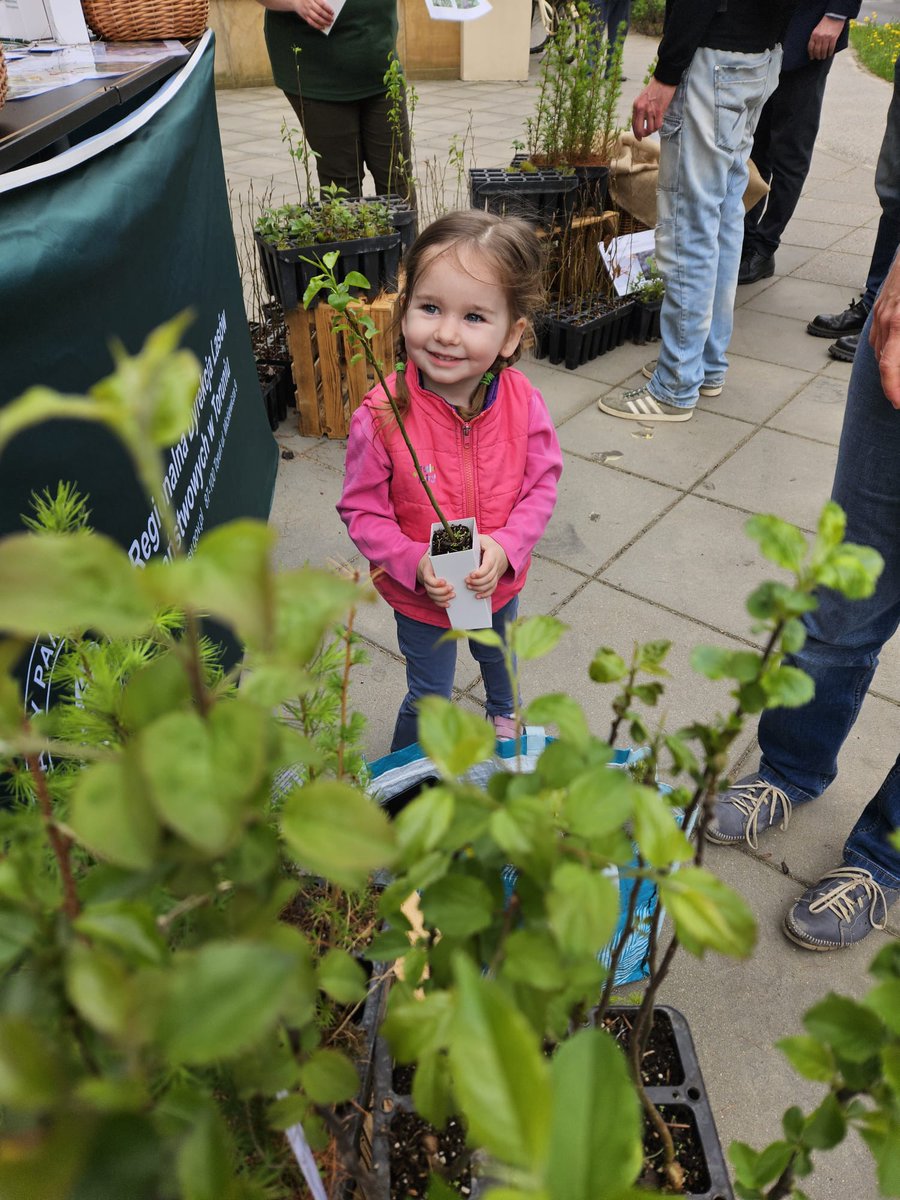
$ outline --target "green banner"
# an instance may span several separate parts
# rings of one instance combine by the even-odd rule
[[[237,516],[268,517],[274,485],[278,453],[262,404],[242,298],[215,106],[212,35],[207,34],[189,61],[152,98],[109,129],[46,162],[0,175],[0,326],[5,349],[0,374],[0,405],[41,383],[67,393],[81,393],[112,370],[111,344],[117,340],[134,353],[153,328],[185,309],[195,314],[183,342],[196,353],[203,369],[191,430],[169,454],[164,492],[175,512],[181,542],[189,552],[203,531]],[[137,566],[171,549],[163,544],[157,503],[143,495],[124,452],[109,434],[89,424],[59,420],[17,436],[0,460],[0,535],[19,530],[32,493],[68,479],[89,497],[93,527],[121,543]],[[45,707],[53,640],[33,654],[28,681],[29,705]]]

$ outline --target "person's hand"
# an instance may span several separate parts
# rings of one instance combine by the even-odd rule
[[[509,567],[507,555],[500,545],[488,535],[479,535],[481,550],[481,561],[479,567],[468,575],[465,580],[467,587],[474,592],[477,599],[485,599],[490,597],[496,589],[498,582]]]
[[[294,0],[296,13],[313,28],[323,31],[329,28],[334,20],[334,11],[325,0]]]
[[[843,19],[824,16],[812,31],[808,45],[808,56],[814,60],[821,60],[834,56],[837,41],[844,28],[845,23]]]
[[[417,569],[417,579],[421,583],[430,599],[439,607],[446,608],[455,597],[455,592],[452,586],[445,580],[436,576],[428,553],[425,553],[419,563]]]
[[[882,387],[886,397],[895,409],[900,410],[900,256],[897,256],[887,276],[873,308],[873,318],[869,336],[880,371]]]
[[[632,127],[635,137],[639,140],[655,132],[661,127],[666,112],[676,90],[676,86],[664,84],[652,78],[650,82],[638,96],[633,105]]]

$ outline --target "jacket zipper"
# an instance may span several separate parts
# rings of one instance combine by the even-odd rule
[[[466,422],[462,427],[463,476],[464,486],[464,501],[463,514],[467,516],[476,517],[475,509],[474,458],[470,424]]]

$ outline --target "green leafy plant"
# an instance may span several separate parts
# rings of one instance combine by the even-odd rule
[[[655,259],[651,257],[647,263],[647,270],[641,276],[638,282],[630,293],[633,297],[644,303],[661,300],[665,293],[665,280],[659,272]]]
[[[534,115],[526,121],[528,157],[533,163],[570,167],[580,164],[609,162],[619,128],[617,122],[617,108],[622,86],[621,62],[623,42],[619,41],[609,53],[606,41],[585,0],[579,0],[573,12],[561,16],[556,34],[550,42],[543,61],[537,102]]]
[[[729,1154],[736,1173],[736,1189],[742,1200],[784,1200],[804,1197],[796,1182],[813,1171],[813,1154],[839,1145],[851,1127],[860,1134],[875,1158],[879,1191],[884,1196],[900,1196],[900,974],[900,944],[885,945],[869,967],[877,983],[861,1002],[832,993],[804,1014],[805,1034],[783,1040],[778,1044],[798,1074],[827,1088],[824,1098],[808,1115],[796,1106],[783,1114],[783,1137],[758,1153],[740,1141],[732,1144]]]
[[[317,243],[331,243],[392,233],[394,228],[389,205],[381,200],[373,199],[349,200],[347,190],[332,184],[322,190],[322,201],[263,208],[254,226],[257,233],[280,249],[311,246]]]
[[[358,272],[351,271],[340,281],[334,272],[340,253],[333,251],[324,255],[322,259],[305,259],[310,263],[321,268],[321,273],[312,279],[303,296],[303,303],[306,308],[320,292],[327,291],[327,301],[335,311],[333,326],[334,332],[347,334],[365,360],[374,370],[411,457],[415,471],[451,547],[460,545],[463,532],[450,525],[437,502],[406,429],[402,414],[385,376],[383,364],[374,352],[372,345],[377,329],[370,315],[361,309],[352,292],[352,288],[369,289],[368,280]]]
[[[675,930],[666,943],[659,916],[650,931],[651,982],[642,1004],[644,1022],[675,949],[746,956],[753,946],[754,922],[744,903],[704,867],[702,831],[744,714],[809,698],[809,680],[780,660],[803,641],[799,615],[813,607],[818,586],[869,595],[880,565],[875,554],[844,543],[841,512],[827,505],[812,549],[800,531],[773,517],[753,517],[748,532],[793,581],[762,584],[747,601],[763,650],[698,649],[692,661],[705,676],[727,681],[735,704],[727,716],[668,734],[645,717],[662,698],[668,643],[639,645],[628,660],[602,647],[588,666],[595,684],[614,687],[607,739],[595,737],[581,708],[564,693],[542,697],[517,710],[517,722],[553,723],[559,732],[528,774],[512,758],[483,789],[465,781],[468,768],[492,755],[495,733],[486,721],[435,698],[421,708],[421,738],[442,779],[390,823],[359,786],[364,777],[345,694],[357,649],[347,612],[362,598],[358,581],[315,570],[275,572],[270,530],[243,520],[204,533],[192,554],[134,569],[125,551],[88,528],[84,504],[69,488],[39,498],[30,531],[0,540],[0,765],[19,775],[18,799],[0,814],[0,1195],[101,1200],[293,1200],[301,1186],[280,1133],[288,1127],[349,1170],[364,1194],[368,1175],[341,1115],[360,1084],[349,1048],[328,1040],[367,991],[364,974],[351,952],[373,932],[372,871],[395,872],[377,905],[388,924],[367,948],[370,957],[403,962],[385,1027],[398,1059],[417,1063],[413,1097],[429,1119],[461,1113],[471,1142],[487,1151],[495,1200],[637,1200],[642,1095],[634,1065],[604,1029],[583,1023],[609,1005],[620,940],[607,973],[596,958],[615,930],[618,900],[610,869],[655,882]],[[829,999],[806,1020],[810,1037],[826,1046],[793,1045],[793,1060],[828,1076],[833,1101],[820,1116],[786,1118],[793,1166],[803,1169],[806,1149],[835,1139],[835,1102],[895,1170],[897,958],[876,960],[879,984],[861,1007]],[[174,444],[190,425],[199,368],[178,346],[178,322],[155,332],[137,357],[117,352],[115,373],[80,398],[36,388],[0,412],[0,451],[23,428],[59,417],[98,420],[123,440],[148,491],[161,502],[159,447]],[[27,645],[47,628],[70,640],[59,708],[40,719],[27,715],[11,669]],[[511,627],[508,654],[533,663],[554,650],[565,630],[554,618],[536,617]],[[223,670],[201,629],[206,616],[228,627],[246,648],[242,670]],[[610,769],[611,744],[624,734],[650,749],[634,774]],[[417,891],[423,924],[415,942],[404,901]],[[744,1152],[749,1188],[766,1183],[764,1168]],[[657,768],[672,774],[676,790],[664,795],[653,785]],[[682,827],[693,820],[702,835],[692,846]]]

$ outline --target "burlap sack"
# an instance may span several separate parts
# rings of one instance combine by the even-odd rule
[[[652,229],[656,223],[656,194],[660,145],[656,138],[636,139],[632,132],[625,131],[617,139],[615,155],[610,164],[609,193],[615,205]],[[750,176],[743,200],[745,210],[750,210],[769,190],[752,160],[749,164]]]

